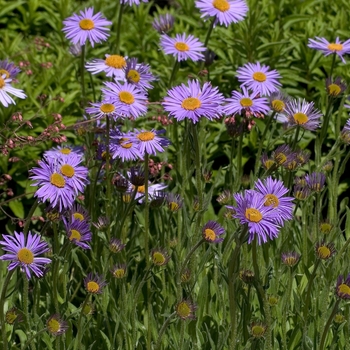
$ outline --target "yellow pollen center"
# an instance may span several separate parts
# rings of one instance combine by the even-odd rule
[[[121,147],[126,148],[124,149],[128,149],[131,148],[133,144],[131,143],[133,142],[128,142],[126,143],[124,142],[129,140],[129,138],[122,138],[120,142]]]
[[[131,105],[135,100],[134,96],[129,92],[125,91],[121,91],[119,94],[119,98],[121,102]]]
[[[309,119],[307,115],[303,113],[299,112],[297,114],[296,112],[293,116],[295,123],[299,125],[304,125]]]
[[[265,331],[264,327],[260,326],[256,325],[258,326],[253,326],[252,328],[252,332],[253,336],[258,337],[262,336],[263,335]]]
[[[328,93],[333,96],[337,96],[339,95],[341,91],[341,87],[339,85],[335,84],[330,84],[328,87]]]
[[[63,175],[68,177],[70,178],[74,176],[75,172],[74,168],[71,165],[65,164],[62,166],[61,166],[60,170]]]
[[[166,259],[164,255],[160,252],[155,252],[152,257],[153,263],[156,265],[163,265],[165,263]]]
[[[262,72],[257,72],[253,73],[253,78],[255,81],[262,82],[266,81],[266,75]]]
[[[317,251],[319,256],[321,259],[325,259],[329,258],[331,254],[331,250],[326,246],[320,246]]]
[[[322,223],[320,226],[320,228],[321,232],[325,233],[329,233],[331,231],[332,227],[330,224],[326,223]]]
[[[181,105],[181,107],[187,110],[191,110],[192,111],[198,109],[201,105],[201,101],[197,98],[192,97],[184,99]]]
[[[125,67],[126,65],[126,63],[125,58],[119,55],[109,55],[105,60],[105,64],[110,67],[118,69],[121,69]]]
[[[65,180],[64,180],[63,176],[57,173],[53,173],[50,178],[50,183],[55,186],[59,188],[64,188],[65,184]]]
[[[66,148],[62,148],[61,150],[60,148],[60,153],[67,155],[71,153],[72,152],[71,149]]]
[[[270,169],[275,163],[276,162],[270,159],[269,159],[264,163],[266,168],[266,169]]]
[[[74,229],[71,229],[71,234],[69,238],[70,241],[75,240],[79,242],[81,238],[81,236],[80,232]]]
[[[249,98],[242,98],[240,101],[241,106],[244,107],[251,107],[253,105],[253,101]]]
[[[339,44],[335,43],[331,43],[328,45],[328,49],[332,51],[341,51],[343,49],[343,45],[338,43]]]
[[[138,186],[137,188],[137,192],[140,193],[144,194],[145,192],[145,185],[141,186]],[[133,190],[135,190],[136,186],[132,185]]]
[[[296,264],[296,259],[293,257],[287,257],[285,260],[286,265],[291,266],[292,266]]]
[[[174,212],[178,210],[179,208],[179,207],[178,203],[174,202],[170,202],[168,205],[170,210]]]
[[[94,29],[95,26],[93,20],[89,19],[82,19],[81,21],[80,19],[79,25],[81,29],[85,30],[89,30]]]
[[[222,12],[225,12],[229,10],[230,9],[230,5],[228,1],[226,0],[214,0],[212,4],[216,9]]]
[[[93,293],[97,293],[100,289],[100,287],[98,283],[94,281],[89,281],[87,284],[87,288],[88,292]]]
[[[176,44],[175,42],[175,47],[177,50],[182,52],[187,51],[189,50],[189,46],[185,43],[183,42],[177,42]]]
[[[155,133],[148,131],[144,132],[142,132],[137,135],[137,137],[139,140],[144,142],[153,140],[155,137]]]
[[[16,313],[15,312],[11,312],[10,309],[6,314],[6,322],[9,324],[13,324],[17,318],[18,317]]]
[[[253,222],[257,223],[261,221],[263,217],[260,211],[256,209],[252,208],[248,208],[247,210],[246,208],[245,215],[246,219],[252,222]]]
[[[130,70],[127,75],[128,80],[130,81],[130,80],[135,83],[138,83],[140,80],[140,74],[135,70]]]
[[[18,260],[23,263],[26,264],[32,264],[34,260],[34,255],[32,251],[27,248],[22,248],[18,251],[17,256]]]
[[[0,69],[0,77],[5,74],[7,80],[10,76],[10,73],[6,70],[4,69]]]
[[[279,199],[274,195],[272,194],[269,194],[265,195],[265,197],[266,200],[264,204],[266,206],[273,206],[275,209],[278,205],[279,203]]]
[[[185,318],[189,317],[191,312],[191,309],[187,302],[181,302],[177,307],[177,313],[180,317]]]
[[[85,220],[84,219],[84,216],[80,213],[77,212],[73,214],[73,217],[78,220],[81,221]]]
[[[111,113],[115,111],[115,106],[113,104],[107,103],[106,104],[102,104],[100,107],[101,112],[106,113],[106,114]]]
[[[285,107],[285,103],[281,100],[273,100],[271,104],[272,104],[272,108],[276,111],[278,112],[282,112],[283,111]]]
[[[49,320],[47,326],[50,332],[53,333],[57,333],[60,329],[60,322],[54,318],[53,318]]]
[[[0,75],[0,89],[4,87],[5,85],[5,81]]]
[[[120,278],[124,277],[125,273],[125,270],[121,268],[114,270],[114,273],[113,273],[116,278]]]
[[[206,230],[205,228],[204,234],[204,238],[208,241],[209,241],[213,242],[216,238],[216,236],[215,231],[214,231],[211,229],[207,228]]]
[[[277,153],[279,154],[275,155],[275,158],[279,165],[280,164],[284,164],[287,160],[287,156],[283,153]]]
[[[350,296],[350,287],[348,285],[344,284],[340,284],[338,287],[338,293],[340,294],[344,294]]]

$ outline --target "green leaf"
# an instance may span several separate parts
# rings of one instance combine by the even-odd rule
[[[24,214],[25,216],[24,209],[22,202],[18,200],[15,201],[13,201],[9,202],[9,206],[12,211],[16,217],[21,218],[19,219],[24,219]]]

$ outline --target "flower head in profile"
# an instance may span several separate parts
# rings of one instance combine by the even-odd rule
[[[205,83],[202,88],[198,80],[188,80],[188,86],[182,84],[169,90],[167,95],[164,99],[163,106],[166,111],[169,112],[169,115],[175,117],[179,122],[187,118],[191,120],[194,124],[198,122],[200,118],[204,117],[210,120],[220,118],[222,113],[222,108],[221,106],[224,101],[224,96],[219,91],[217,87],[212,87],[210,83]]]
[[[107,283],[101,275],[97,274],[89,273],[85,279],[84,280],[84,285],[87,292],[91,294],[102,294],[104,288],[107,284]]]
[[[147,1],[149,0],[120,0],[121,5],[122,4],[125,4],[131,6],[134,4],[138,6],[139,4],[140,6],[141,1],[145,3],[149,2]]]
[[[126,68],[125,66],[124,70],[125,78],[127,82],[136,86],[140,89],[145,90],[152,88],[151,82],[157,80],[154,76],[150,71],[150,65],[143,63],[138,63],[137,58],[132,58],[127,60]]]
[[[248,7],[245,0],[199,0],[195,2],[195,6],[199,9],[202,14],[201,17],[216,17],[215,24],[219,23],[227,27],[232,23],[236,23],[243,20],[247,13]]]
[[[296,265],[299,262],[300,256],[301,255],[296,252],[284,252],[286,253],[282,253],[281,260],[282,258],[282,263],[287,266],[292,267]]]
[[[24,99],[27,97],[22,90],[15,88],[11,85],[12,79],[8,78],[6,78],[6,73],[2,73],[4,74],[0,74],[0,102],[4,105],[2,106],[7,107],[11,104],[15,104],[15,102],[11,96],[9,94],[13,95],[19,98]]]
[[[341,97],[342,93],[346,90],[347,86],[346,84],[341,77],[331,78],[333,77],[328,77],[326,80],[326,90],[328,95],[334,98],[339,97]]]
[[[250,326],[250,333],[252,334],[253,338],[260,338],[264,337],[265,334],[267,329],[267,325],[261,322],[253,322]]]
[[[151,250],[151,258],[154,265],[159,266],[163,266],[167,264],[170,259],[170,257],[168,253],[167,253],[165,249],[156,248]]]
[[[315,192],[319,192],[323,190],[325,183],[326,179],[326,175],[323,173],[318,172],[314,172],[305,176],[305,180],[307,185],[310,189],[311,190]]]
[[[188,35],[187,37],[185,33],[183,34],[177,34],[175,38],[171,38],[166,34],[162,34],[160,44],[165,54],[172,55],[179,61],[190,59],[193,61],[203,60],[205,56],[201,53],[206,50],[203,44],[196,38],[192,35]]]
[[[221,237],[225,233],[225,229],[219,224],[215,221],[209,220],[204,226],[202,230],[202,236],[205,241],[209,243],[221,243],[224,239],[225,238]]]
[[[344,278],[341,274],[338,278],[336,288],[336,293],[339,298],[344,299],[350,299],[350,273],[344,281]]]
[[[316,37],[316,40],[312,39],[309,39],[308,47],[321,51],[325,56],[327,56],[331,54],[336,54],[339,56],[343,63],[345,63],[345,60],[343,56],[345,54],[349,54],[350,52],[350,39],[349,39],[342,43],[339,39],[339,37],[336,38],[335,42],[329,42],[326,38]]]
[[[29,280],[32,272],[38,277],[42,277],[44,274],[45,265],[51,263],[51,259],[39,257],[37,256],[49,251],[48,244],[41,240],[40,234],[34,234],[28,233],[27,238],[22,232],[18,233],[15,230],[14,236],[8,235],[2,235],[3,241],[0,241],[3,250],[8,253],[1,256],[0,260],[5,260],[12,261],[8,267],[8,270],[12,270],[18,266],[26,275]]]
[[[137,138],[136,140],[134,132],[121,133],[118,129],[111,131],[110,139],[110,151],[113,159],[119,158],[123,161],[142,159],[144,155],[140,151],[139,146],[139,142]]]
[[[92,115],[96,118],[108,117],[112,117],[114,118],[118,116],[118,112],[116,107],[111,101],[105,100],[103,100],[103,101],[95,103],[91,103],[91,107],[86,108],[86,113]]]
[[[147,152],[148,154],[155,155],[159,152],[164,152],[164,147],[170,146],[170,142],[168,139],[161,136],[159,136],[165,132],[165,130],[158,130],[153,129],[150,131],[143,130],[139,130],[135,129],[134,132],[134,136],[129,140],[132,142],[136,142],[138,146],[140,152],[143,156]]]
[[[178,210],[182,208],[184,200],[183,199],[179,194],[171,193],[167,193],[165,198],[167,206],[171,212],[177,212]]]
[[[161,34],[169,32],[173,27],[174,25],[174,17],[170,14],[168,13],[164,15],[159,15],[159,17],[155,18],[152,23],[153,28],[156,30]]]
[[[100,59],[96,59],[86,64],[86,69],[93,74],[97,74],[101,72],[105,72],[107,77],[113,77],[117,80],[124,80],[125,75],[123,70],[126,66],[126,57],[118,55],[112,55],[106,54],[104,60]]]
[[[127,274],[127,265],[123,263],[124,264],[118,264],[114,266],[111,270],[112,275],[116,278],[119,279],[125,278]]]
[[[194,319],[195,319],[195,312],[197,308],[197,306],[191,301],[187,299],[183,299],[183,300],[177,303],[175,307],[175,311],[177,316],[183,320]]]
[[[76,245],[84,249],[91,249],[89,245],[85,242],[90,242],[92,238],[92,234],[90,230],[89,225],[86,221],[82,221],[73,217],[72,218],[72,219],[68,221],[65,225],[66,232],[69,240],[70,241]]]
[[[350,119],[348,119],[345,124],[341,132],[341,136],[340,134],[341,139],[345,144],[349,145],[350,143]]]
[[[121,240],[113,237],[113,238],[110,239],[109,246],[109,250],[113,253],[115,254],[118,253],[124,249],[126,245],[124,244],[123,244]]]
[[[55,314],[50,316],[46,323],[46,327],[50,334],[55,335],[53,336],[58,336],[63,334],[67,331],[68,327],[68,323],[62,319],[60,315],[59,314]]]
[[[7,324],[12,325],[16,323],[19,323],[24,321],[23,313],[18,309],[15,307],[13,307],[7,311],[5,315],[5,320]]]
[[[93,48],[95,43],[99,43],[102,41],[106,41],[109,35],[109,29],[105,27],[113,23],[104,18],[100,12],[94,14],[94,9],[91,7],[79,12],[81,14],[74,14],[70,17],[63,21],[64,27],[62,29],[66,36],[66,38],[75,44],[85,45],[88,40]]]
[[[82,221],[88,222],[90,220],[90,216],[87,210],[81,205],[77,203],[75,203],[71,209],[66,213],[66,215],[68,218],[69,219],[73,218],[77,220]]]
[[[1,76],[5,75],[5,79],[14,79],[20,71],[20,69],[13,63],[6,59],[4,60],[0,60],[0,76]]]
[[[254,93],[262,95],[268,95],[278,90],[281,85],[281,83],[277,80],[281,78],[280,74],[275,70],[271,70],[269,66],[261,65],[258,61],[256,64],[250,63],[245,64],[244,66],[237,69],[237,77],[242,86],[246,87],[254,92]]]
[[[79,155],[80,158],[83,158],[84,155],[83,148],[79,146],[61,145],[63,146],[58,146],[49,150],[44,152],[44,157],[45,159],[50,158],[54,160],[61,158],[70,157],[72,154]]]
[[[269,100],[271,109],[277,113],[283,113],[286,105],[290,100],[290,97],[283,92],[279,90],[278,90],[269,95]]]

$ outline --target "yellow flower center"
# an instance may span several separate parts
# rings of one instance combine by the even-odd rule
[[[134,70],[130,70],[127,75],[127,79],[133,81],[131,82],[138,83],[140,80],[140,73],[139,75],[138,71]]]
[[[81,238],[81,236],[80,232],[74,229],[71,229],[71,234],[69,238],[70,241],[74,240],[73,239],[79,242]]]
[[[249,98],[242,98],[240,101],[241,106],[244,107],[251,107],[253,105],[253,101]]]
[[[325,234],[327,234],[331,231],[332,227],[332,225],[328,223],[321,223],[320,228],[321,232]]]
[[[65,180],[62,175],[61,175],[57,173],[53,173],[50,178],[50,183],[55,186],[59,188],[64,188],[65,184]]]
[[[264,164],[266,168],[266,169],[270,169],[275,163],[276,162],[271,159],[268,159]]]
[[[121,91],[119,94],[119,98],[121,102],[131,105],[135,100],[134,96],[129,92],[125,91]]]
[[[256,209],[252,208],[248,208],[247,210],[246,208],[245,215],[246,219],[252,222],[253,222],[257,223],[261,221],[263,217],[260,211]]]
[[[15,322],[18,316],[15,311],[11,310],[8,310],[8,312],[6,312],[6,317],[5,315],[6,321],[7,323],[11,325]]]
[[[328,87],[328,91],[329,95],[333,96],[337,96],[339,95],[341,91],[341,87],[339,85],[335,84],[330,84]]]
[[[216,9],[222,12],[225,12],[229,10],[230,9],[230,5],[228,1],[226,0],[214,0],[212,4]]]
[[[100,111],[106,114],[111,113],[115,111],[115,107],[114,105],[109,103],[105,103],[100,106]]]
[[[197,98],[192,97],[184,99],[181,105],[181,107],[187,110],[191,110],[192,111],[198,109],[200,106],[201,108],[201,101]]]
[[[340,294],[344,294],[350,296],[350,287],[346,284],[340,284],[338,287],[338,293]]]
[[[175,202],[170,202],[168,205],[169,209],[173,212],[177,211],[179,208],[179,204]]]
[[[81,221],[85,220],[84,219],[84,216],[80,213],[77,212],[73,214],[73,217],[78,220]]]
[[[252,335],[255,337],[260,337],[264,334],[265,330],[265,328],[259,325],[256,325],[252,327]]]
[[[23,263],[26,264],[32,264],[34,260],[34,255],[32,251],[27,248],[22,248],[18,251],[17,256],[18,260]]]
[[[216,238],[216,234],[214,230],[207,228],[206,230],[205,228],[204,234],[204,238],[208,241],[209,241],[213,242]]]
[[[293,266],[295,265],[297,261],[295,257],[291,256],[286,258],[285,259],[285,264],[289,266]]]
[[[266,75],[262,72],[256,72],[253,74],[253,78],[255,81],[262,82],[266,81]]]
[[[122,197],[124,203],[129,203],[131,200],[131,195],[129,194],[124,194]]]
[[[275,158],[276,160],[279,165],[284,164],[287,160],[287,156],[283,153],[277,153],[279,154],[275,155]]]
[[[176,310],[178,315],[182,318],[188,318],[190,316],[191,312],[191,308],[189,304],[185,301],[184,301],[180,303],[179,303]]]
[[[327,259],[329,258],[331,254],[331,250],[326,246],[320,246],[317,250],[318,254],[321,259]]]
[[[82,19],[81,21],[80,19],[79,25],[81,29],[85,30],[89,30],[94,29],[95,26],[93,20],[89,19]]]
[[[100,287],[98,283],[94,281],[89,281],[87,284],[87,291],[91,293],[97,293],[100,289]]]
[[[74,168],[71,165],[65,164],[62,166],[61,166],[60,170],[63,175],[68,177],[70,178],[74,176],[75,172]]]
[[[67,148],[62,148],[61,150],[60,148],[60,153],[67,155],[71,153],[72,152],[71,149]]]
[[[295,123],[299,125],[304,125],[309,119],[307,115],[303,113],[299,112],[297,114],[296,112],[293,116]]]
[[[272,108],[277,112],[281,112],[283,111],[285,107],[285,103],[281,100],[273,100],[271,104],[272,104]]]
[[[120,142],[121,147],[126,148],[124,149],[128,149],[131,148],[133,144],[131,143],[133,142],[128,142],[126,143],[124,142],[129,140],[129,138],[122,138]]]
[[[153,263],[156,265],[163,265],[165,263],[166,259],[166,257],[160,252],[154,252],[152,256]]]
[[[147,132],[142,132],[137,135],[137,137],[139,140],[144,142],[153,140],[155,138],[155,134],[154,132],[146,131]]]
[[[177,50],[182,52],[187,51],[189,50],[189,46],[185,43],[183,42],[177,42],[176,44],[175,42],[175,47]]]
[[[8,79],[10,77],[10,73],[6,70],[4,69],[0,69],[0,77],[5,74],[5,78]]]
[[[5,81],[0,75],[0,89],[4,87],[5,85]]]
[[[341,51],[343,49],[343,45],[338,43],[339,44],[335,43],[331,43],[328,45],[328,49],[332,51]]]
[[[121,69],[125,67],[126,66],[126,62],[125,58],[119,55],[109,55],[105,60],[105,64],[110,67],[118,69]]]
[[[144,194],[145,192],[145,185],[141,186],[138,186],[137,188],[137,192],[140,193]],[[136,188],[136,186],[132,185],[132,189],[135,190]]]
[[[266,206],[273,206],[275,209],[278,205],[279,203],[279,199],[274,195],[272,194],[269,194],[265,195],[265,197],[266,200],[264,204]]]
[[[116,278],[123,278],[125,275],[125,270],[122,268],[119,268],[115,269],[113,273]]]
[[[60,329],[60,323],[57,319],[53,318],[52,318],[48,321],[47,326],[48,330],[52,333],[57,333]]]

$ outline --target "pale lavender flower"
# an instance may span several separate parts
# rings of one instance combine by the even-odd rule
[[[108,117],[112,117],[113,118],[118,116],[118,111],[115,105],[109,100],[103,100],[103,101],[95,103],[91,103],[91,107],[86,108],[86,113],[92,115],[96,118]]]
[[[106,59],[96,59],[89,62],[85,65],[86,69],[93,74],[97,74],[101,72],[105,72],[107,77],[113,77],[117,80],[125,81],[125,76],[124,69],[126,66],[126,61],[127,57],[125,57],[118,55],[113,55],[105,54]]]
[[[13,95],[19,98],[24,99],[27,97],[24,93],[23,90],[18,89],[11,86],[12,79],[8,78],[6,78],[6,73],[3,73],[0,77],[0,102],[5,106],[3,107],[7,107],[11,104],[16,104],[12,97],[9,94]]]
[[[80,247],[84,249],[91,249],[88,243],[86,242],[90,242],[92,238],[92,234],[90,230],[89,225],[86,221],[74,218],[73,216],[69,221],[65,223],[65,227],[68,238],[71,242]]]
[[[161,15],[157,18],[154,19],[152,23],[153,28],[159,32],[161,34],[169,32],[173,27],[174,23],[174,17],[170,14],[166,13],[168,14],[162,15]]]
[[[122,4],[126,4],[130,6],[132,6],[134,4],[138,6],[139,4],[140,6],[140,1],[145,2],[143,3],[147,3],[149,1],[147,0],[120,0],[121,5]]]
[[[335,41],[336,42],[329,42],[326,38],[316,37],[316,40],[312,39],[309,39],[308,47],[321,51],[325,56],[327,56],[331,54],[336,54],[339,56],[343,63],[345,63],[345,60],[343,56],[345,54],[349,54],[350,52],[350,39],[349,39],[342,43],[341,42],[338,36]]]
[[[146,64],[142,63],[137,63],[137,58],[132,58],[127,60],[126,68],[125,66],[124,71],[125,78],[127,82],[134,85],[143,90],[152,89],[150,82],[157,80],[154,76],[150,71],[150,66]]]
[[[157,130],[152,129],[151,131],[142,130],[138,131],[140,130],[135,129],[134,134],[135,135],[131,138],[131,142],[137,142],[138,147],[141,154],[143,155],[147,152],[148,154],[155,155],[159,152],[164,152],[164,147],[170,146],[170,142],[168,139],[158,136],[165,132],[165,130]]]
[[[3,76],[5,73],[5,79],[14,79],[20,71],[20,69],[13,63],[6,59],[4,60],[0,60],[0,76]]]

